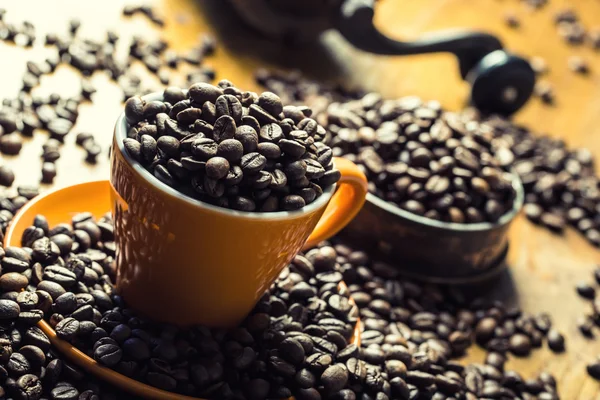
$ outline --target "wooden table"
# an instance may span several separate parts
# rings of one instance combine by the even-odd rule
[[[586,27],[600,27],[600,2],[596,0],[579,0],[575,2],[553,0],[542,10],[533,11],[517,0],[427,0],[415,1],[381,0],[377,12],[377,23],[388,34],[409,39],[427,31],[457,27],[479,28],[498,34],[511,50],[529,56],[542,56],[548,63],[551,72],[544,78],[554,84],[557,105],[548,107],[535,98],[516,116],[517,120],[540,132],[564,139],[569,145],[587,147],[600,158],[600,52],[595,53],[587,47],[570,47],[559,38],[553,22],[553,13],[572,2]],[[334,32],[326,33],[318,47],[287,50],[248,33],[234,16],[227,15],[223,1],[157,0],[156,4],[166,17],[167,25],[162,34],[176,50],[184,50],[195,44],[200,32],[215,31],[221,45],[214,57],[206,62],[217,69],[217,79],[228,78],[241,87],[259,90],[251,77],[257,66],[276,66],[282,68],[298,68],[315,77],[343,79],[346,83],[382,92],[386,97],[418,95],[426,99],[438,99],[448,109],[461,109],[468,94],[468,86],[459,79],[455,60],[447,55],[419,56],[408,58],[380,57],[362,53],[350,47]],[[494,295],[507,301],[517,302],[528,312],[550,312],[557,328],[566,334],[568,352],[557,356],[546,349],[536,350],[530,358],[511,359],[509,366],[529,377],[544,370],[555,373],[562,399],[575,400],[600,399],[600,384],[587,376],[584,365],[600,353],[600,342],[583,339],[575,325],[576,318],[584,312],[584,302],[574,293],[575,282],[589,279],[600,254],[572,230],[560,237],[536,227],[521,218],[515,223],[511,233],[510,270],[493,289]],[[50,2],[43,0],[21,0],[4,4],[8,10],[6,20],[17,22],[27,19],[35,23],[40,38],[48,31],[65,32],[69,17],[81,18],[82,24],[81,35],[93,37],[103,35],[107,28],[116,28],[123,38],[140,33],[157,36],[154,28],[141,16],[125,22],[120,17],[122,2],[118,0],[89,1],[65,0]],[[75,130],[92,132],[106,150],[110,142],[114,121],[120,110],[120,92],[103,74],[96,74],[92,80],[99,90],[94,96],[94,105],[83,105]],[[74,135],[68,137],[63,156],[57,163],[59,173],[55,186],[108,177],[108,160],[104,153],[96,166],[83,166],[84,150],[75,147]],[[20,86],[19,80],[27,60],[43,60],[48,52],[40,44],[28,52],[13,46],[0,45],[3,66],[0,81],[3,97],[15,96]],[[47,134],[38,133],[25,146],[19,158],[3,157],[3,161],[15,168],[18,184],[39,182],[41,145],[46,140]],[[79,90],[77,75],[66,67],[61,67],[55,76],[44,78],[41,91],[75,95]],[[589,61],[592,71],[586,78],[568,71],[567,57],[578,54]],[[520,29],[509,29],[503,22],[504,12],[513,12],[522,20]],[[473,347],[465,360],[481,362],[484,352]]]

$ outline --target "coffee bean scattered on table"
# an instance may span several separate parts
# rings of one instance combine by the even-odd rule
[[[53,140],[63,143],[79,117],[79,106],[88,101],[92,101],[96,90],[88,77],[97,71],[102,71],[123,90],[123,101],[137,94],[145,94],[158,90],[163,86],[155,86],[151,80],[140,78],[131,66],[136,60],[141,63],[164,84],[181,73],[172,69],[184,56],[168,48],[169,44],[161,39],[150,39],[134,36],[128,44],[129,52],[124,58],[114,51],[118,41],[124,41],[113,31],[107,31],[105,40],[90,39],[79,35],[80,21],[72,18],[68,24],[69,35],[48,33],[44,40],[52,54],[43,62],[27,61],[25,74],[22,78],[23,85],[17,98],[5,98],[0,109],[0,134],[4,133],[0,142],[0,153],[11,155],[19,154],[21,147],[20,136],[31,137],[37,129],[46,129]],[[54,93],[47,96],[35,94],[31,91],[39,85],[41,76],[53,74],[60,63],[69,64],[82,75],[80,95],[69,97]],[[204,58],[215,52],[216,42],[212,36],[202,35],[190,53],[194,54],[193,60],[185,59],[196,67],[188,74],[188,79],[211,81],[216,73],[212,68],[202,65]],[[34,26],[27,21],[21,25],[1,22],[0,27],[0,40],[23,46],[30,46],[36,39]],[[96,141],[78,142],[85,152],[84,162],[95,165],[98,156],[103,150]],[[159,27],[164,26],[164,21],[151,6],[124,7],[146,16]],[[55,162],[60,156],[60,145],[54,149],[43,152],[44,161]],[[50,183],[53,179],[47,170],[54,167],[46,166],[43,171],[43,183]],[[0,178],[0,184],[10,186],[13,180]]]
[[[312,202],[339,180],[340,174],[333,164],[331,148],[323,143],[325,131],[311,116],[311,109],[285,105],[278,96],[268,91],[259,95],[253,92],[244,92],[223,79],[216,87],[207,83],[194,83],[186,92],[173,86],[164,90],[163,101],[146,101],[138,96],[128,99],[124,108],[129,130],[123,144],[128,154],[147,168],[157,179],[187,195],[217,206],[243,211],[271,212],[297,210]]]
[[[558,396],[555,379],[547,372],[532,379],[526,380],[517,372],[504,369],[510,352],[522,356],[543,344],[543,340],[553,323],[547,314],[529,315],[516,308],[509,308],[500,303],[477,298],[470,300],[462,293],[458,293],[449,288],[421,284],[400,278],[398,269],[394,266],[371,260],[365,252],[354,250],[338,240],[330,256],[335,259],[358,307],[364,328],[359,360],[363,372],[352,363],[351,377],[367,374],[365,391],[374,399],[381,392],[394,399],[441,398],[464,398],[468,399],[491,398],[554,398]],[[465,365],[454,360],[466,353],[476,339],[488,352],[485,362]],[[320,256],[309,250],[307,258]],[[390,393],[385,392],[389,386]]]

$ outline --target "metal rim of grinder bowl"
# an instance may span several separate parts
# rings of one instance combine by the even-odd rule
[[[352,222],[341,232],[341,236],[362,249],[372,252],[374,259],[387,262],[396,267],[402,275],[430,283],[463,284],[487,280],[501,272],[506,267],[504,260],[508,252],[508,244],[507,231],[510,224],[522,208],[524,200],[524,189],[517,175],[511,172],[512,186],[515,192],[512,208],[495,223],[488,222],[463,224],[434,220],[408,212],[370,193],[362,209]]]

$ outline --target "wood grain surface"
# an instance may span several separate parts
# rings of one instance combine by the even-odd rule
[[[349,85],[379,91],[387,97],[418,95],[426,99],[438,99],[448,109],[459,109],[464,106],[469,87],[459,79],[456,61],[448,55],[415,56],[408,58],[380,57],[362,53],[352,48],[334,32],[327,33],[319,43],[299,49],[287,49],[258,37],[246,30],[221,0],[206,1],[176,0],[151,1],[166,17],[167,25],[160,34],[142,16],[124,20],[120,14],[124,2],[117,0],[90,1],[72,0],[2,0],[0,6],[8,10],[5,20],[18,23],[26,19],[34,23],[40,38],[47,32],[66,32],[68,19],[75,16],[82,21],[81,36],[102,37],[107,29],[115,29],[124,38],[135,35],[164,36],[176,50],[184,50],[195,44],[200,32],[215,32],[220,44],[216,55],[205,62],[217,68],[217,79],[226,78],[245,88],[258,89],[253,80],[253,72],[258,66],[297,68],[314,77],[339,79]],[[536,131],[564,139],[569,145],[587,147],[600,158],[600,52],[591,50],[588,46],[570,47],[560,39],[553,21],[554,13],[568,5],[574,8],[587,28],[600,28],[600,0],[552,1],[544,9],[533,11],[519,0],[380,0],[377,11],[377,23],[386,34],[408,39],[433,30],[461,27],[481,29],[498,34],[509,49],[526,56],[542,56],[547,62],[551,72],[544,78],[553,84],[556,95],[556,104],[548,107],[535,98],[515,118]],[[556,374],[562,400],[600,400],[600,384],[587,376],[584,365],[600,354],[600,337],[595,341],[583,339],[574,322],[585,310],[583,300],[579,299],[574,289],[576,282],[591,279],[591,271],[600,260],[600,253],[589,245],[575,232],[569,231],[563,236],[554,235],[519,218],[511,229],[511,246],[508,262],[510,270],[489,288],[493,296],[519,304],[528,312],[550,312],[557,328],[567,335],[567,352],[557,356],[546,349],[536,350],[530,358],[511,359],[507,367],[516,369],[528,378],[544,370]],[[110,141],[114,122],[120,110],[121,92],[104,74],[97,74],[91,79],[98,89],[93,103],[82,106],[75,132],[91,131],[106,151]],[[84,151],[74,145],[74,135],[70,135],[57,165],[58,173],[55,186],[108,177],[108,158],[105,150],[96,166],[83,166]],[[49,52],[39,43],[31,50],[0,44],[1,65],[0,84],[2,97],[14,97],[18,91],[26,60],[43,60]],[[19,158],[3,156],[3,161],[15,168],[18,183],[38,183],[41,175],[41,146],[48,136],[42,131],[26,143]],[[56,92],[66,95],[79,93],[79,76],[67,67],[61,67],[54,76],[43,78],[40,92]],[[567,60],[570,55],[580,55],[590,63],[591,73],[586,77],[569,72]],[[519,29],[508,28],[502,19],[505,12],[513,12],[522,21]],[[465,360],[482,361],[484,353],[473,347]]]

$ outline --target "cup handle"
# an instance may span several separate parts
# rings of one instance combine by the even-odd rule
[[[304,245],[303,249],[307,249],[315,246],[320,242],[328,239],[337,233],[347,225],[356,215],[362,207],[365,201],[368,189],[367,186],[367,179],[363,172],[352,162],[344,158],[338,157],[334,157],[334,164],[341,174],[337,190],[333,195],[318,223]]]

